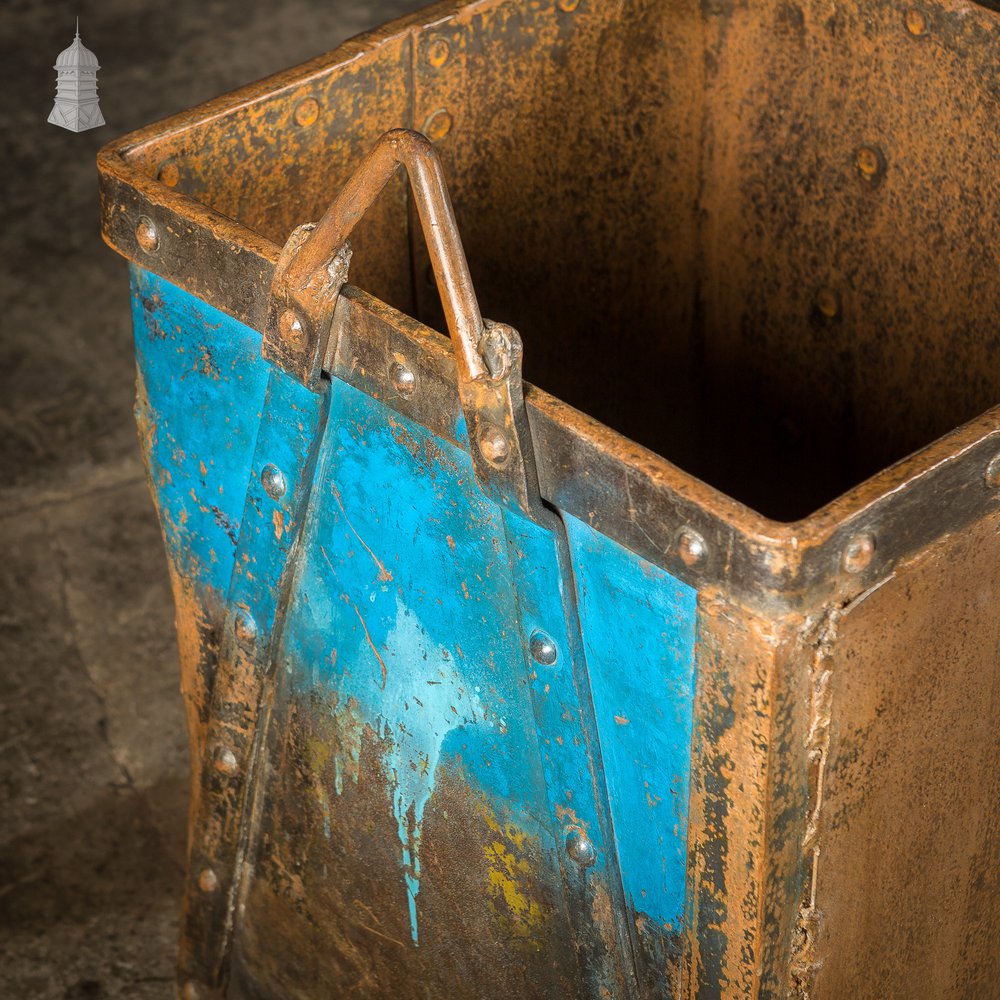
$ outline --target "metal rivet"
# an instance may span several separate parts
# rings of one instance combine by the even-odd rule
[[[452,115],[445,109],[438,109],[429,116],[425,121],[421,130],[431,141],[441,141],[450,131],[453,124]]]
[[[151,219],[145,216],[141,216],[138,221],[135,232],[136,237],[138,244],[142,250],[148,253],[154,252],[158,249],[159,241],[158,232],[155,225]]]
[[[928,24],[926,14],[920,9],[916,7],[911,7],[905,11],[904,20],[907,29],[911,35],[919,37],[926,33]]]
[[[540,630],[534,630],[530,637],[529,646],[532,657],[537,663],[547,666],[552,665],[556,662],[558,653],[556,645],[550,636]]]
[[[213,892],[218,888],[218,879],[214,871],[210,868],[206,868],[199,873],[198,884],[201,890],[208,893]]]
[[[1000,489],[1000,453],[991,460],[987,467],[985,477],[987,486],[993,489]]]
[[[257,626],[252,616],[247,611],[240,611],[236,617],[234,625],[234,631],[237,639],[244,645],[251,645],[255,640],[257,636]]]
[[[488,424],[482,431],[479,437],[479,447],[481,452],[490,464],[501,468],[510,459],[510,443],[506,435],[498,428]]]
[[[844,550],[842,563],[844,570],[852,574],[862,572],[871,562],[876,548],[875,537],[868,532],[855,535],[847,544]]]
[[[579,0],[559,0],[559,4],[560,9],[567,13],[572,12],[579,6]]]
[[[413,371],[403,363],[395,360],[390,366],[389,374],[391,382],[397,394],[405,397],[409,396],[414,392],[416,381]]]
[[[238,761],[234,752],[227,747],[219,747],[216,752],[214,759],[214,765],[216,770],[220,773],[229,776],[234,776],[238,771]]]
[[[178,183],[180,179],[180,171],[176,161],[169,160],[160,165],[157,176],[159,181],[170,187],[175,187]]]
[[[880,182],[885,171],[885,159],[883,153],[877,147],[864,145],[858,148],[855,155],[855,164],[861,178],[867,183],[874,185]]]
[[[281,337],[289,346],[298,349],[304,346],[306,339],[305,330],[297,313],[292,308],[286,308],[279,317],[279,329]]]
[[[815,307],[818,313],[823,317],[827,319],[834,319],[840,314],[841,306],[839,294],[833,289],[827,286],[823,286],[817,290],[815,297]]]
[[[566,850],[572,860],[582,868],[590,867],[596,861],[597,852],[591,840],[582,832],[578,830],[571,830],[566,839]]]
[[[701,535],[688,528],[683,528],[679,534],[677,546],[679,556],[686,566],[692,567],[703,561],[707,554],[707,545]]]
[[[286,483],[284,475],[277,467],[272,464],[267,464],[261,472],[261,481],[265,491],[272,499],[277,500],[285,494],[286,490]]]
[[[450,46],[447,40],[441,37],[438,37],[432,40],[428,48],[428,60],[431,66],[437,68],[443,65],[447,61],[450,51]]]
[[[319,116],[319,105],[317,99],[308,97],[299,102],[295,109],[294,115],[296,123],[300,126],[307,127],[315,123]]]

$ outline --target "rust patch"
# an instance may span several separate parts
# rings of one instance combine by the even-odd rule
[[[923,996],[952,1000],[995,995],[1000,968],[1000,770],[1000,730],[994,722],[1000,713],[1000,619],[995,612],[1000,598],[1000,515],[994,514],[965,534],[948,537],[844,609],[826,660],[831,694],[818,694],[818,736],[825,708],[829,708],[825,776],[813,826],[817,853],[811,913],[812,974],[801,994],[815,1000]]]

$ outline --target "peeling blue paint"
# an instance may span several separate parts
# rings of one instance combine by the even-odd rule
[[[279,579],[296,532],[288,530],[312,485],[303,531],[292,561],[294,576],[278,658],[298,691],[329,690],[345,740],[334,756],[332,786],[321,790],[325,835],[346,781],[357,781],[366,730],[387,747],[381,762],[399,838],[400,888],[407,900],[413,944],[418,943],[422,827],[440,768],[456,768],[483,795],[485,807],[537,839],[553,870],[561,868],[571,893],[587,879],[608,877],[615,850],[629,904],[673,932],[681,927],[684,912],[688,794],[694,687],[695,591],[572,518],[565,518],[573,567],[559,565],[563,543],[548,528],[497,506],[478,489],[467,452],[337,379],[313,394],[260,360],[260,335],[153,275],[132,268],[133,310],[140,377],[140,423],[147,428],[150,473],[172,561],[194,590],[251,609],[267,631],[276,616]],[[564,835],[583,829],[597,848],[597,863],[584,871],[566,863]],[[535,664],[525,650],[535,628],[547,632],[559,649],[555,664]],[[270,498],[258,475],[267,462],[290,474],[288,496]],[[575,576],[583,645],[576,645],[572,600],[563,591],[570,568]],[[613,825],[602,828],[598,805],[605,781]],[[460,443],[468,440],[463,416],[454,429]],[[597,728],[586,721],[592,699]]]
[[[137,417],[148,438],[149,473],[171,558],[187,581],[200,591],[213,590],[222,598],[228,592],[263,400],[271,367],[260,358],[260,334],[153,274],[132,266],[130,270],[133,323],[139,376],[145,393],[140,392]]]
[[[685,896],[687,827],[695,671],[696,591],[578,520],[565,517],[578,586],[581,621],[624,888],[634,908],[674,931],[682,926]]]

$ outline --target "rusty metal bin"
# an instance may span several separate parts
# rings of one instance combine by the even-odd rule
[[[483,0],[435,5],[298,68],[112,143],[100,155],[104,238],[131,263],[141,439],[172,569],[194,764],[189,871],[179,976],[183,997],[982,998],[1000,996],[1000,594],[1000,367],[997,348],[999,15],[971,2],[772,0],[762,3]]]

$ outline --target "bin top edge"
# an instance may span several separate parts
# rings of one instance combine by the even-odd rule
[[[372,54],[407,33],[450,17],[471,5],[460,0],[438,0],[426,7],[400,16],[376,27],[347,38],[330,50],[296,65],[281,70],[146,125],[108,141],[98,150],[97,159],[100,170],[110,168],[113,162],[128,159],[131,155],[156,143],[210,123],[265,99],[293,90],[322,77],[351,62]]]

